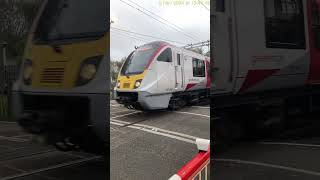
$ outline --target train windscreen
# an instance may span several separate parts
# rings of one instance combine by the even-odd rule
[[[121,75],[126,75],[139,74],[143,73],[148,63],[152,56],[159,47],[159,45],[155,44],[150,44],[148,45],[142,46],[140,47],[129,55],[124,64],[121,71]]]
[[[88,0],[48,0],[42,15],[41,15],[34,37],[34,41],[37,43],[51,43],[57,41],[71,41],[75,39],[84,38],[94,38],[101,37],[105,34],[109,27],[107,10],[108,6],[108,1],[94,0],[86,1]]]

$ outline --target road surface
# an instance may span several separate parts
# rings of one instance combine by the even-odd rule
[[[197,148],[195,142],[196,138],[210,139],[210,109],[209,105],[201,105],[183,108],[177,111],[168,111],[168,110],[149,112],[148,113],[133,110],[129,110],[121,106],[112,100],[110,104],[111,112],[111,151],[111,179],[116,180],[124,180],[128,179],[133,180],[165,180],[172,176],[181,167],[197,154]]]

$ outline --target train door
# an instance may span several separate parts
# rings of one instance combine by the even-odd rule
[[[320,83],[320,0],[310,0],[312,1],[307,1],[308,22],[309,36],[310,56],[310,62],[309,83]]]
[[[174,54],[174,60],[175,76],[175,89],[177,89],[177,90],[182,88],[183,86],[183,76],[182,72],[183,74],[182,68],[183,64],[182,66],[183,60],[182,51],[181,51],[177,49]]]
[[[249,93],[277,89],[303,86],[308,78],[309,66],[309,60],[306,33],[306,1],[302,0],[232,0],[233,21],[232,26],[235,26],[235,33],[234,37],[235,57],[239,63],[235,68],[236,74],[236,81],[233,93]],[[215,64],[219,59],[214,59]],[[215,45],[219,47],[220,43]]]
[[[171,92],[173,91],[175,86],[174,84],[175,80],[174,73],[175,73],[174,68],[174,64],[173,60],[176,58],[173,58],[174,53],[173,53],[171,48],[167,48],[163,50],[162,50],[156,60],[157,60],[157,67],[158,87],[158,91],[161,92]]]
[[[233,87],[234,81],[235,80],[234,75],[235,71],[234,70],[236,57],[234,45],[235,38],[234,33],[234,25],[232,17],[231,4],[231,0],[216,0],[216,7],[213,11],[212,20],[214,25],[213,28],[212,42],[217,45],[213,47],[213,57],[214,61],[212,69],[212,75],[214,83],[211,88],[211,92],[214,94],[231,92]]]

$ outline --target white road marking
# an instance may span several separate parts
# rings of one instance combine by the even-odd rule
[[[22,137],[30,138],[33,136],[29,134],[25,134],[23,135],[11,136],[14,138],[24,138]]]
[[[144,128],[148,128],[152,129],[156,131],[161,131],[165,133],[173,134],[179,136],[187,138],[194,139],[194,140],[198,138],[198,137],[193,136],[177,132],[163,129],[153,126],[146,125],[142,124],[133,124],[133,126],[144,127]],[[113,118],[112,117],[112,122],[120,123],[124,125],[131,124],[131,123],[124,121],[116,120]]]
[[[125,114],[112,117],[110,118],[116,118],[123,117],[135,114],[140,113],[140,111],[136,111],[134,112]]]
[[[120,105],[114,105],[110,104],[111,107],[123,107]]]
[[[295,143],[279,142],[260,142],[257,144],[272,145],[282,145],[291,146],[295,146],[310,147],[315,147],[320,148],[320,145],[318,144],[309,144]]]
[[[115,110],[110,111],[110,114],[120,113],[125,112],[135,112],[135,111],[127,109],[123,110],[122,109],[118,111],[113,111]]]
[[[110,126],[110,130],[116,131],[117,129]]]
[[[263,163],[251,161],[240,160],[236,159],[223,159],[217,158],[212,161],[219,162],[227,162],[231,163],[244,164],[260,166],[271,168],[279,169],[283,170],[292,171],[297,173],[301,173],[316,176],[320,176],[320,172],[305,170],[306,169],[301,169],[290,167],[279,165],[271,164],[267,163]]]
[[[59,165],[50,166],[46,168],[42,168],[32,171],[27,171],[20,174],[9,176],[0,179],[3,180],[8,180],[15,179],[32,175],[47,171],[56,169],[66,167],[83,163],[99,159],[100,158],[102,157],[98,156],[94,156],[94,157],[79,159],[81,160],[76,160],[64,163],[58,164]]]
[[[189,143],[194,144],[197,142],[194,140],[189,139],[173,135],[165,133],[163,133],[158,131],[147,129],[143,128],[145,127],[140,127],[133,125],[128,125],[130,126],[126,126],[126,127],[139,130],[154,134],[155,134],[167,137],[178,140]],[[110,122],[110,124],[122,126],[123,124],[115,122]]]
[[[205,109],[210,109],[210,107],[204,106],[191,106],[191,109],[193,107]]]
[[[111,121],[110,124],[121,126],[123,126],[125,124],[114,122]]]
[[[129,128],[140,130],[146,132],[163,136],[189,143],[194,144],[197,142],[195,141],[198,137],[193,136],[177,132],[163,129],[153,126],[146,125],[142,124],[133,124],[129,122],[125,121],[117,120],[117,118],[128,116],[139,113],[141,113],[141,111],[135,111],[133,112],[117,116],[111,117],[110,120],[111,118],[110,124],[120,126],[125,126]],[[187,114],[191,115],[204,117],[206,118],[210,118],[210,116],[201,114],[187,112],[179,111],[169,111],[183,114]],[[210,107],[200,107],[208,109]],[[111,110],[111,114],[114,113],[119,113],[116,111],[117,112],[112,112]]]
[[[194,113],[180,111],[171,111],[177,113],[186,114],[198,116],[202,117],[211,118],[209,117],[211,116],[202,114]]]
[[[17,142],[27,142],[30,140],[27,140],[19,138],[10,137],[4,136],[0,136],[0,140],[3,139],[3,140],[7,140]]]
[[[5,121],[0,121],[0,123],[11,124],[17,124],[17,122]]]

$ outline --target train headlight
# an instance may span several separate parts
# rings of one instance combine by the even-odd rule
[[[95,65],[93,64],[87,64],[83,66],[80,73],[80,77],[86,80],[90,80],[93,79],[94,75],[95,76],[97,70]]]
[[[117,88],[120,88],[121,84],[119,80],[117,83]]]
[[[94,79],[98,69],[100,62],[103,57],[104,56],[97,56],[89,58],[84,61],[83,62],[81,66],[77,83],[78,86],[84,85],[91,81],[93,79]]]
[[[134,88],[139,88],[141,85],[141,81],[143,80],[137,80],[135,83]]]
[[[30,60],[25,60],[23,70],[23,80],[26,85],[30,85],[32,81],[32,72],[33,70],[32,65],[32,61]]]

